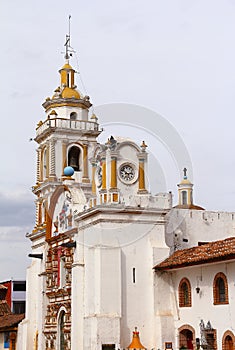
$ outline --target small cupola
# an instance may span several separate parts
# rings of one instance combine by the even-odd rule
[[[205,209],[201,207],[193,204],[193,186],[192,182],[188,179],[187,174],[187,168],[184,168],[183,171],[183,178],[181,182],[177,185],[178,187],[178,205],[174,208],[190,209],[204,210]]]
[[[66,35],[66,39],[65,48],[66,49],[65,56],[65,63],[59,71],[60,75],[60,84],[54,91],[52,98],[47,98],[43,104],[44,109],[45,107],[46,113],[50,109],[55,108],[60,106],[77,107],[87,110],[92,106],[89,96],[84,96],[77,90],[77,86],[75,84],[75,71],[70,64],[69,60],[72,55],[73,50],[70,46],[70,35]]]

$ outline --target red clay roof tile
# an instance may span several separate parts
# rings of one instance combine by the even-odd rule
[[[171,256],[155,266],[154,267],[155,270],[166,270],[173,269],[202,264],[233,259],[235,259],[235,237],[231,237],[223,240],[216,241],[190,248],[176,251]]]
[[[25,315],[23,314],[7,314],[9,315],[1,316],[0,319],[0,331],[5,330],[10,327],[17,326],[19,322],[20,322],[24,319]]]

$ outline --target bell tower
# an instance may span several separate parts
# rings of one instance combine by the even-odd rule
[[[46,213],[49,207],[50,197],[56,186],[60,186],[65,179],[64,168],[68,166],[73,167],[74,171],[73,179],[86,194],[87,200],[92,192],[91,177],[91,165],[88,160],[92,155],[97,143],[96,139],[100,132],[97,118],[94,114],[90,115],[89,110],[92,105],[89,96],[83,96],[75,84],[75,71],[70,64],[70,35],[67,35],[65,45],[66,49],[65,58],[65,63],[59,71],[60,77],[60,85],[55,89],[52,97],[47,97],[43,104],[45,111],[45,116],[44,120],[40,120],[37,126],[35,140],[38,144],[37,155],[37,175],[36,184],[33,188],[33,192],[37,195],[36,206],[36,230],[44,225],[46,220]]]
[[[37,170],[36,183],[31,190],[36,196],[36,220],[34,229],[26,236],[32,241],[32,262],[28,272],[28,281],[34,281],[29,283],[28,297],[31,301],[26,312],[26,318],[30,320],[28,334],[32,334],[28,340],[28,348],[34,348],[33,339],[37,337],[43,349],[53,349],[58,348],[59,344],[70,344],[71,322],[71,293],[72,267],[74,259],[74,243],[72,239],[77,230],[74,220],[75,213],[83,211],[92,196],[92,165],[89,161],[92,157],[97,146],[97,137],[101,133],[97,117],[90,112],[91,103],[89,96],[82,94],[77,88],[75,81],[76,72],[70,64],[72,52],[70,45],[70,35],[66,35],[65,48],[65,63],[59,71],[61,81],[51,97],[47,97],[42,105],[45,111],[45,117],[37,123],[35,140],[38,144],[37,153]],[[60,331],[57,338],[58,324]],[[42,310],[36,314],[35,310]]]

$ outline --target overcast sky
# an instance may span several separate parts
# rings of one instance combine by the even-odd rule
[[[32,230],[34,223],[34,197],[29,190],[35,182],[35,142],[28,142],[34,136],[36,123],[44,117],[44,111],[41,105],[45,98],[52,95],[59,82],[58,70],[64,63],[62,52],[66,34],[68,30],[68,15],[72,15],[71,25],[72,45],[77,52],[82,81],[78,80],[80,90],[90,95],[94,106],[121,103],[143,106],[157,113],[164,118],[180,137],[191,158],[193,170],[189,176],[193,178],[195,203],[209,210],[234,211],[235,175],[234,141],[235,119],[234,95],[235,91],[235,44],[234,40],[235,26],[235,0],[154,0],[84,1],[72,0],[68,2],[17,0],[5,1],[0,2],[1,56],[1,141],[0,154],[1,160],[0,183],[0,280],[15,278],[25,278],[25,270],[30,261],[27,256],[30,251],[30,244],[24,234]],[[150,131],[159,129],[157,123],[149,125],[148,118],[143,117],[146,143],[149,129],[149,150],[161,164],[164,158],[164,147],[155,147]],[[179,169],[168,172],[169,164],[161,167],[165,177],[165,187],[176,195],[176,185],[180,179]],[[114,132],[129,134],[138,142],[142,141],[142,133],[130,131],[127,127],[120,125]],[[112,133],[112,126],[106,126],[106,133]],[[102,116],[99,112],[99,120],[102,125]],[[72,63],[77,68],[75,59]],[[94,108],[100,112],[102,108]],[[104,119],[107,125],[107,115]]]

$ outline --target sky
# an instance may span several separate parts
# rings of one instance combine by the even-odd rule
[[[209,210],[234,211],[235,184],[234,180],[235,168],[234,146],[235,114],[234,96],[235,90],[235,45],[234,41],[235,23],[235,0],[199,0],[121,0],[114,2],[103,0],[86,2],[74,0],[68,2],[50,1],[11,0],[0,2],[1,82],[0,86],[1,116],[0,157],[1,161],[0,182],[0,280],[25,278],[26,268],[29,264],[30,243],[24,236],[34,228],[34,195],[30,192],[36,177],[36,143],[28,140],[35,137],[35,127],[39,120],[44,119],[44,111],[41,105],[47,96],[51,96],[59,81],[58,71],[64,63],[63,55],[65,36],[68,32],[68,16],[71,15],[71,46],[77,51],[72,64],[80,73],[77,84],[80,90],[89,95],[104,131],[101,142],[111,133],[130,136],[139,143],[144,136],[150,156],[158,165],[159,175],[163,180],[155,179],[153,185],[154,191],[172,191],[177,202],[177,185],[182,175],[182,162],[177,160],[183,154],[187,154],[190,179],[194,182],[194,202]],[[170,133],[168,138],[161,134],[161,125]],[[127,110],[132,113],[125,118]],[[135,119],[136,105],[138,112]]]

